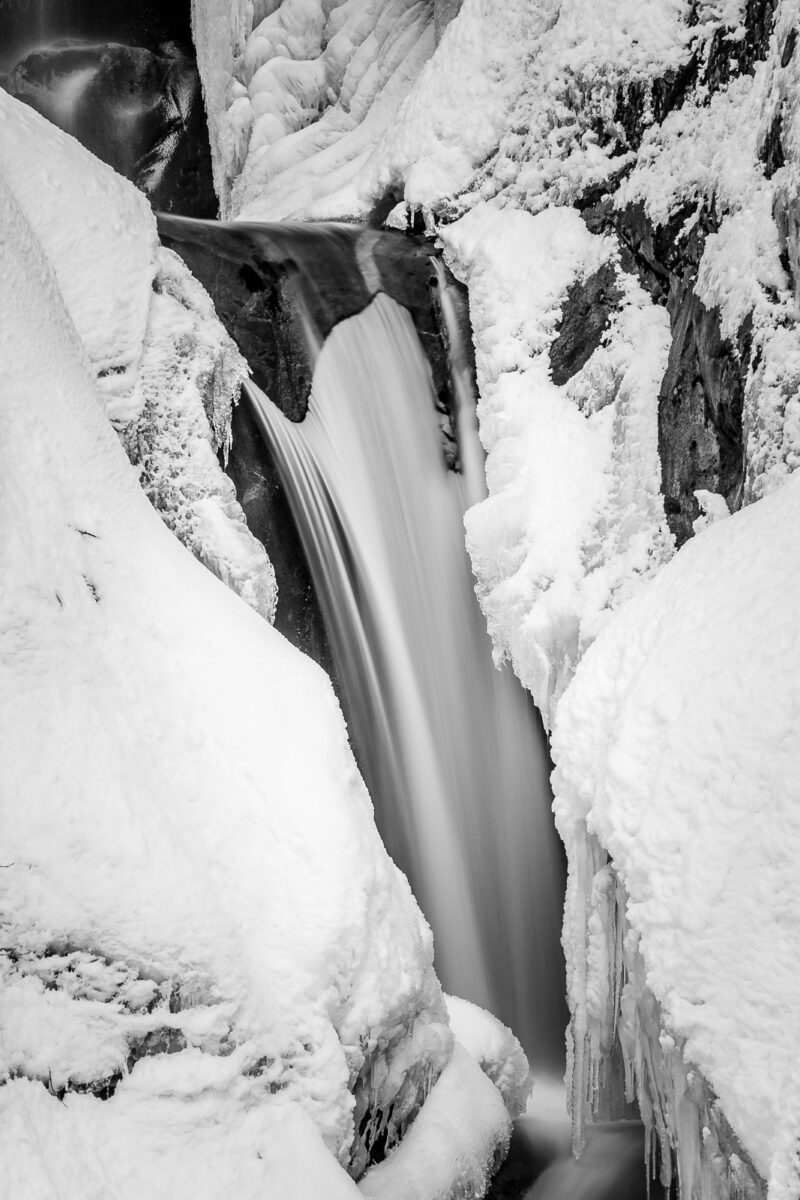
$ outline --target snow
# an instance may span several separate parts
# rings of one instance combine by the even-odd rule
[[[322,219],[365,210],[357,182],[362,166],[385,131],[394,123],[398,108],[433,49],[433,6],[425,0],[288,0],[270,7],[253,28],[254,10],[242,4],[228,17],[218,0],[194,0],[193,15],[198,61],[212,134],[215,180],[223,217],[247,220]]]
[[[218,453],[226,458],[230,444],[232,405],[249,371],[243,358],[217,318],[210,298],[177,255],[161,247],[156,253],[157,270],[136,390],[145,400],[134,430],[126,429],[122,435],[132,460],[140,469],[140,483],[168,526],[203,563],[266,619],[273,622],[277,603],[275,572],[262,546],[249,531],[231,480],[219,466]]]
[[[0,90],[0,172],[11,186],[53,266],[69,312],[81,338],[91,369],[110,416],[120,426],[134,420],[142,407],[135,386],[148,318],[158,242],[154,215],[144,195],[76,142],[27,106]],[[78,231],[83,231],[93,239],[90,252]]]
[[[414,1123],[393,1155],[367,1172],[358,1190],[369,1200],[448,1200],[452,1196],[483,1196],[493,1172],[507,1152],[511,1131],[511,1121],[500,1094],[465,1049],[456,1043],[452,1057],[429,1096],[421,1120]],[[464,1094],[470,1095],[470,1106],[463,1105]]]
[[[446,1004],[450,1026],[458,1043],[464,1048],[494,1084],[502,1096],[511,1117],[515,1117],[524,1111],[533,1085],[526,1058],[513,1032],[487,1011],[470,1002],[457,997],[446,996]]]
[[[654,306],[631,277],[619,275],[622,301],[601,344],[580,371],[560,387],[551,382],[548,347],[555,337],[568,288],[616,258],[613,241],[590,233],[574,209],[549,209],[537,215],[483,206],[440,232],[450,266],[468,284],[480,396],[478,414],[482,440],[487,452],[488,499],[472,508],[466,516],[467,544],[497,658],[507,657],[547,718],[581,654],[624,599],[672,553],[671,539],[665,530],[657,446],[657,397],[669,347],[669,326],[665,310]]]
[[[0,168],[44,248],[81,341],[106,412],[117,429],[151,499],[167,523],[200,559],[269,621],[273,619],[277,597],[274,572],[265,551],[248,530],[232,484],[217,462],[217,452],[228,453],[232,407],[247,372],[246,363],[216,317],[211,300],[176,255],[159,247],[154,216],[146,199],[136,188],[31,109],[0,91]]]
[[[153,1200],[171,1200],[181,1196],[212,1200],[233,1187],[238,1197],[280,1196],[282,1200],[308,1200],[308,1196],[323,1195],[334,1200],[357,1200],[360,1191],[327,1151],[313,1123],[295,1104],[250,1109],[206,1088],[189,1102],[179,1094],[138,1095],[132,1090],[110,1103],[74,1094],[62,1102],[27,1080],[13,1080],[0,1089],[0,1151],[6,1195],[36,1200],[91,1200],[112,1193],[121,1200],[136,1200],[144,1194]]]
[[[682,1188],[708,1195],[744,1182],[750,1159],[780,1200],[800,1193],[796,1146],[798,1095],[789,1073],[798,1031],[785,1025],[798,1000],[790,937],[798,900],[789,864],[798,855],[793,821],[797,653],[790,612],[797,567],[791,532],[798,502],[800,345],[798,341],[800,54],[792,49],[797,3],[780,0],[766,59],[749,72],[702,76],[710,47],[744,42],[745,4],[644,0],[527,4],[520,0],[466,0],[433,53],[407,54],[405,90],[387,127],[344,124],[340,147],[336,96],[321,101],[320,50],[307,53],[272,37],[293,4],[278,5],[249,51],[261,100],[250,82],[230,85],[238,114],[261,105],[264,135],[243,164],[239,197],[253,216],[364,217],[378,201],[394,201],[387,223],[405,229],[414,209],[443,244],[450,267],[469,287],[490,495],[466,516],[467,542],[497,659],[508,658],[551,724],[557,753],[558,819],[571,859],[566,935],[575,1039],[573,1113],[578,1126],[601,1082],[599,1065],[618,1035],[625,1051],[628,1091],[636,1090],[653,1131],[677,1147]],[[695,277],[682,279],[712,311],[744,380],[745,474],[741,513],[730,515],[724,497],[699,489],[694,541],[675,560],[661,502],[656,407],[670,344],[669,315],[622,272],[616,240],[589,233],[573,204],[611,191],[616,214],[638,204],[655,227],[676,221],[678,245],[701,222],[709,227]],[[566,384],[553,383],[549,354],[570,289],[610,262],[621,294],[599,348]],[[659,90],[694,59],[700,72],[660,125],[656,120]],[[720,1126],[720,1105],[743,1149],[733,1156]],[[784,161],[766,162],[777,129]],[[728,1183],[715,1175],[714,1159],[727,1163]],[[639,124],[623,125],[625,105]]]
[[[160,1060],[163,1072],[137,1062],[108,1100],[72,1095],[58,1106],[37,1082],[37,1109],[50,1144],[69,1145],[77,1126],[91,1143],[118,1145],[138,1112],[149,1133],[139,1148],[142,1180],[165,1158],[173,1177],[209,1122],[238,1130],[221,1169],[241,1194],[257,1195],[257,1174],[235,1164],[254,1158],[265,1129],[278,1141],[284,1108],[301,1110],[342,1164],[362,1154],[353,1124],[353,1094],[363,1069],[366,1101],[380,1111],[423,1095],[449,1057],[451,1039],[432,963],[431,937],[403,879],[381,847],[367,794],[353,761],[338,705],[325,675],[194,561],[153,512],[98,404],[80,341],[40,246],[11,194],[3,191],[2,365],[5,408],[2,472],[3,540],[2,871],[3,942],[14,978],[10,1004],[26,988],[39,999],[26,1010],[37,1028],[3,1044],[4,1071],[71,1084],[78,1057],[102,1085],[121,1060],[138,1000],[124,971],[134,972],[140,1003],[150,984],[169,985],[153,1009],[161,1026],[176,1011],[188,1049]],[[123,990],[100,1019],[91,992],[69,997],[84,1017],[67,1016],[67,1002],[40,991],[25,963],[78,951],[88,957],[105,996]],[[123,1183],[130,1152],[102,1159],[105,1191]],[[1,1170],[5,1179],[22,1159],[17,1138],[6,1139]],[[29,1134],[23,1169],[50,1172]],[[78,1166],[72,1195],[86,1195]],[[160,1103],[139,1102],[140,1083]],[[191,1178],[212,1156],[215,1134]],[[219,1008],[223,1035],[207,1012]]]
[[[700,515],[693,523],[693,529],[696,535],[709,525],[730,515],[730,511],[727,502],[724,497],[704,489],[694,491],[700,510]]]
[[[800,480],[792,479],[780,491],[704,530],[621,611],[587,653],[561,703],[553,739],[556,819],[571,860],[565,932],[574,1005],[586,1007],[590,1032],[613,1010],[602,914],[608,903],[608,867],[580,860],[590,838],[607,848],[627,897],[627,918],[646,970],[646,983],[659,1005],[665,1032],[680,1043],[684,1063],[699,1069],[718,1097],[725,1115],[764,1179],[777,1178],[796,1134],[798,1028],[790,1015],[800,1011],[800,975],[796,951],[800,898],[795,867],[800,847],[797,770],[800,651],[795,602],[800,576],[795,532],[800,514]],[[796,1195],[797,1177],[791,1185],[771,1186],[770,1200]],[[585,938],[598,951],[581,967]]]

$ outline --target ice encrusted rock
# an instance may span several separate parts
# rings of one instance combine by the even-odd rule
[[[216,458],[228,448],[232,407],[247,372],[246,364],[215,315],[210,299],[177,257],[159,247],[154,216],[146,199],[136,188],[31,109],[0,91],[0,169],[40,240],[80,338],[101,399],[134,464],[140,467],[144,487],[166,522],[207,566],[269,620],[274,616],[276,588],[273,570],[265,551],[248,530],[231,484]]]
[[[209,120],[215,181],[223,217],[264,220],[304,217],[324,218],[365,212],[373,198],[360,199],[357,186],[361,167],[397,115],[398,108],[434,48],[434,18],[431,0],[289,0],[263,7],[210,0],[193,0],[193,30]]]
[[[796,943],[800,896],[795,862],[799,849],[797,764],[800,648],[796,617],[800,564],[795,533],[800,515],[800,479],[794,477],[773,494],[704,530],[625,606],[587,652],[560,704],[553,739],[557,824],[568,848],[569,876],[565,931],[575,1046],[573,1101],[576,1117],[589,1109],[617,1034],[646,1118],[678,1156],[683,1195],[728,1195],[738,1182],[752,1195],[768,1180],[770,1200],[798,1195],[797,1057],[800,980]]]

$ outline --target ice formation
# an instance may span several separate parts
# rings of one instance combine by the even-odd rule
[[[145,197],[136,188],[31,109],[0,91],[0,168],[42,244],[80,338],[100,397],[134,464],[140,468],[143,485],[166,522],[206,565],[269,620],[274,614],[276,591],[274,572],[264,549],[248,531],[232,485],[217,461],[218,452],[227,452],[232,407],[247,372],[246,364],[214,314],[211,300],[177,257],[159,246],[154,216]],[[53,181],[58,180],[58,202],[54,202]]]
[[[798,1194],[797,1062],[800,974],[796,950],[800,897],[795,866],[798,853],[798,677],[800,658],[795,599],[800,581],[800,561],[795,533],[800,515],[800,479],[793,478],[774,494],[704,530],[627,605],[587,653],[561,703],[554,737],[556,816],[571,857],[565,931],[575,1038],[574,1102],[577,1114],[589,1102],[618,1026],[632,1089],[635,1083],[654,1128],[678,1145],[683,1196],[726,1194],[728,1171],[746,1189],[749,1163],[770,1185],[769,1200],[788,1200]],[[716,1161],[723,1178],[713,1178],[715,1150],[727,1140],[727,1156]]]
[[[361,168],[397,115],[397,111],[434,47],[433,5],[430,0],[296,0],[256,5],[215,0],[193,0],[193,25],[209,120],[215,181],[223,217],[264,220],[337,217],[343,212],[363,208],[356,191]]]

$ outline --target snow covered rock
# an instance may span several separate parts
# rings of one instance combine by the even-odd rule
[[[499,659],[507,655],[548,719],[582,652],[615,610],[673,552],[660,498],[657,440],[657,398],[669,346],[668,320],[631,276],[618,272],[619,302],[591,355],[559,384],[554,383],[551,357],[570,287],[618,261],[613,240],[591,235],[574,209],[554,209],[536,214],[482,207],[441,231],[449,263],[468,286],[480,393],[478,413],[487,459],[488,498],[466,514],[467,539],[481,602]]]
[[[774,494],[699,533],[617,616],[587,653],[560,705],[553,741],[557,822],[568,849],[570,872],[565,929],[575,1041],[574,1103],[577,1111],[590,1103],[619,1027],[631,1091],[637,1089],[644,1113],[665,1140],[677,1145],[683,1196],[727,1195],[729,1171],[769,1181],[770,1200],[797,1196],[797,1062],[800,989],[797,949],[800,890],[795,866],[798,854],[798,685],[800,651],[796,615],[800,570],[796,533],[800,512],[800,480],[794,478]],[[714,1168],[728,1122],[734,1135]]]
[[[217,318],[209,297],[176,256],[159,247],[155,219],[147,200],[136,188],[32,110],[0,91],[0,168],[42,244],[80,338],[105,409],[142,476],[142,484],[167,523],[206,565],[268,619],[273,619],[276,600],[275,574],[263,548],[249,533],[231,483],[216,460],[218,452],[228,452],[231,410],[248,369]]]
[[[2,195],[2,364],[3,644],[0,908],[2,912],[3,1008],[0,1164],[13,1194],[85,1196],[92,1186],[138,1196],[217,1195],[222,1188],[255,1198],[293,1167],[298,1181],[281,1195],[349,1194],[334,1160],[362,1171],[377,1131],[393,1144],[449,1058],[451,1039],[432,961],[431,938],[404,880],[383,851],[328,678],[193,560],[154,514],[98,405],[84,351],[54,275],[17,202],[5,188]]]

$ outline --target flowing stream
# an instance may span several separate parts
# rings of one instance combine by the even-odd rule
[[[473,415],[458,415],[461,456],[472,469],[461,476],[447,470],[442,454],[429,368],[408,312],[381,293],[361,312],[337,324],[320,350],[309,324],[309,345],[316,358],[308,416],[300,423],[290,422],[259,388],[251,387],[250,398],[289,495],[323,609],[351,737],[375,804],[377,821],[391,854],[407,874],[435,935],[437,967],[446,989],[491,1009],[515,1029],[541,1071],[560,1071],[564,1033],[562,966],[559,939],[562,886],[560,855],[549,811],[548,761],[544,741],[530,701],[507,669],[495,669],[464,546],[463,512],[482,485],[473,475],[483,459]]]

